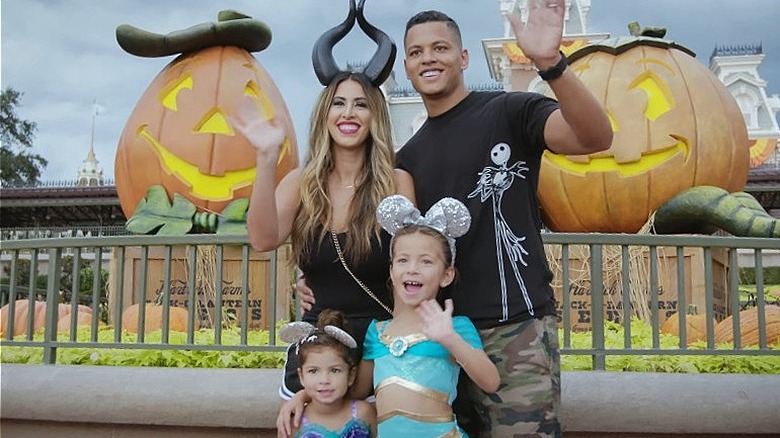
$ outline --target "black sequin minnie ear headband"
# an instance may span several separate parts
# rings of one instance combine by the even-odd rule
[[[420,212],[407,198],[401,195],[392,195],[382,200],[378,205],[376,213],[380,226],[395,238],[396,231],[410,225],[421,225],[429,227],[442,234],[449,244],[452,256],[452,261],[454,265],[456,252],[455,239],[465,234],[470,227],[471,217],[467,207],[461,202],[453,198],[445,197],[434,204],[423,217]]]
[[[320,331],[313,325],[307,322],[297,321],[286,324],[280,331],[279,335],[281,340],[291,344],[295,343],[296,355],[299,354],[300,346],[305,343],[315,341],[323,332],[331,336],[352,350],[358,346],[354,338],[342,329],[331,325],[327,325]]]
[[[333,47],[350,32],[356,20],[359,26],[378,46],[377,50],[362,70],[356,71],[367,76],[373,85],[378,87],[386,80],[392,70],[397,50],[395,44],[389,36],[368,22],[364,15],[364,6],[365,0],[360,0],[356,8],[355,0],[350,0],[350,9],[347,17],[343,22],[323,33],[315,43],[312,54],[312,60],[315,73],[321,84],[328,86],[335,77],[341,73],[345,72],[338,67],[333,56]]]

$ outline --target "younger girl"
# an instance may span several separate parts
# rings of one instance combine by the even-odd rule
[[[318,320],[318,328],[306,322],[295,322],[287,325],[279,332],[282,339],[293,344],[299,362],[298,374],[304,393],[310,401],[303,411],[300,428],[293,431],[296,438],[368,438],[376,435],[376,415],[374,407],[362,400],[351,400],[347,395],[349,387],[355,380],[357,359],[355,354],[356,342],[343,328],[345,324],[344,317],[340,311],[325,310],[320,313]]]

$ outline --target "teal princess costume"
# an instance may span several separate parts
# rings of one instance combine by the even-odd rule
[[[456,395],[456,388],[461,367],[454,361],[449,351],[443,346],[418,333],[392,338],[383,334],[390,320],[381,322],[372,321],[366,334],[363,359],[375,362],[373,378],[376,396],[379,401],[384,390],[391,387],[401,387],[412,397],[424,397],[442,405],[440,412],[448,412],[447,415],[432,415],[398,408],[381,414],[377,419],[379,436],[384,438],[393,437],[461,437],[466,435],[458,427],[451,407]],[[422,225],[436,230],[445,237],[449,245],[453,263],[455,256],[455,239],[468,231],[471,219],[469,212],[463,203],[452,198],[445,198],[434,204],[424,217],[404,196],[394,195],[381,201],[377,210],[377,217],[380,224],[394,238],[398,230],[410,225]],[[454,331],[474,348],[482,349],[482,344],[478,333],[471,320],[463,316],[455,316],[452,320]]]
[[[370,325],[366,336],[364,350],[364,360],[374,360],[374,370],[375,394],[380,397],[383,390],[393,385],[400,386],[411,392],[451,406],[455,397],[460,366],[452,360],[449,352],[440,344],[429,340],[421,334],[415,334],[402,337],[390,338],[383,334],[385,328],[389,321],[378,322],[374,321]],[[431,416],[397,409],[378,417],[378,436],[385,437],[459,437],[466,435],[457,427],[454,415],[442,416]],[[457,316],[453,318],[453,328],[466,342],[475,348],[482,348],[481,340],[474,326],[467,317]]]

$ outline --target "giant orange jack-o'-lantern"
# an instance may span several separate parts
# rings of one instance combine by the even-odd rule
[[[265,70],[247,50],[233,46],[217,46],[181,55],[162,70],[146,90],[127,122],[120,140],[115,161],[115,175],[118,194],[124,214],[129,218],[151,185],[162,185],[171,198],[175,192],[187,198],[200,209],[219,212],[234,198],[249,198],[255,177],[255,151],[245,138],[235,133],[226,117],[241,99],[253,99],[268,118],[274,117],[286,124],[288,136],[281,152],[277,169],[277,181],[298,164],[297,146],[291,117],[278,89]]]
[[[747,131],[739,108],[730,93],[707,68],[695,59],[693,52],[671,41],[640,36],[611,39],[582,48],[569,56],[571,68],[603,104],[610,118],[614,133],[613,145],[609,150],[588,156],[570,157],[546,152],[542,159],[539,192],[545,223],[554,231],[579,232],[637,232],[660,205],[683,190],[694,186],[707,185],[720,187],[730,192],[741,190],[746,183],[749,159]]]

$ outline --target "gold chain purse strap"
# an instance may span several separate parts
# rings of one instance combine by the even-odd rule
[[[330,230],[330,234],[331,234],[334,245],[339,258],[344,268],[361,288],[375,301],[385,310],[392,316],[392,312],[390,308],[386,305],[359,279],[358,279],[347,265],[336,234],[333,230]]]

